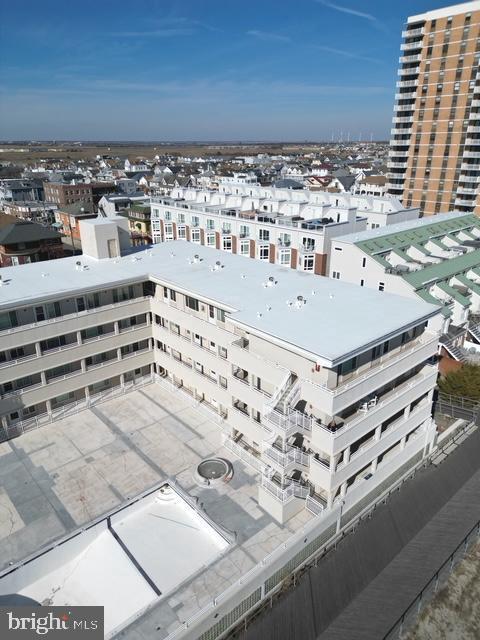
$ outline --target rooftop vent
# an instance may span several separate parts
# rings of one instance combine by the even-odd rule
[[[271,287],[275,286],[278,282],[273,276],[270,276],[264,284],[263,282],[263,286],[266,287]]]
[[[197,254],[195,254],[192,259],[189,260],[190,264],[198,263],[202,262],[203,259]]]
[[[224,266],[218,259],[212,267],[211,266],[211,271],[218,271],[224,268]]]
[[[302,306],[306,304],[306,300],[302,295],[298,295],[296,298],[295,303],[294,303],[297,308],[301,308]]]

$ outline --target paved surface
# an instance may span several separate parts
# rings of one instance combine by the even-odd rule
[[[245,640],[381,640],[440,566],[480,518],[480,430],[477,430],[438,465],[432,465],[421,471],[385,504],[377,508],[372,518],[362,522],[353,535],[346,536],[341,544],[304,575],[296,588],[291,589],[237,637]]]
[[[199,498],[209,516],[219,524],[239,533],[237,542],[218,560],[183,585],[125,632],[126,636],[134,638],[161,638],[211,600],[289,537],[312,516],[305,510],[282,527],[258,506],[256,473],[222,447],[220,427],[209,414],[194,407],[191,400],[179,392],[175,393],[155,384],[114,399],[0,445],[0,562],[2,567],[24,558],[44,545],[66,534],[165,479],[176,478],[181,487]],[[193,472],[200,460],[215,454],[233,461],[234,476],[230,483],[210,489],[198,488],[193,479]]]

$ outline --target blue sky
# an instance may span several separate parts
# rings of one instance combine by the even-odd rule
[[[326,140],[350,132],[351,138],[385,139],[389,136],[402,26],[407,16],[442,6],[441,0],[243,0],[84,0],[78,3],[67,0],[0,0],[0,139],[179,140]]]

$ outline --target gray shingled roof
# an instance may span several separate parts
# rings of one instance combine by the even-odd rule
[[[0,245],[5,245],[31,242],[50,239],[59,238],[61,237],[57,231],[51,230],[38,224],[28,221],[18,220],[0,228]]]

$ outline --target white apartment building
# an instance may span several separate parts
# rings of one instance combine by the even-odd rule
[[[380,198],[304,190],[281,189],[252,184],[226,182],[219,185],[218,191],[190,188],[177,188],[172,190],[169,197],[151,197],[151,224],[154,243],[176,240],[182,240],[306,272],[324,275],[329,271],[327,266],[331,240],[334,237],[398,222],[418,218],[419,209],[404,209],[396,199],[390,197]]]
[[[480,315],[480,221],[477,215],[454,212],[402,223],[386,228],[371,230],[337,238],[333,241],[329,271],[330,277],[362,286],[422,300],[439,305],[444,319],[443,330],[446,334],[452,326],[459,328],[466,327],[470,318]]]
[[[432,396],[437,376],[438,308],[418,300],[405,299],[322,277],[308,278],[295,271],[182,242],[165,243],[132,255],[119,256],[125,233],[116,220],[94,219],[81,221],[84,256],[3,269],[0,291],[0,435],[4,439],[94,404],[96,398],[111,391],[163,378],[211,409],[222,430],[226,447],[260,471],[259,505],[282,523],[303,508],[329,509],[343,500],[350,507],[407,463],[428,453],[436,430],[431,417]]]

